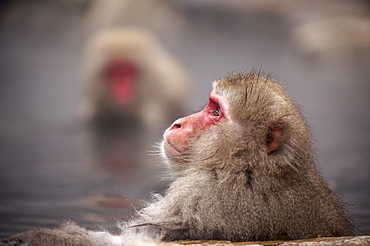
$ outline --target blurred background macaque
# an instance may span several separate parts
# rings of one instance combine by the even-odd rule
[[[153,143],[158,140],[165,127],[171,124],[173,120],[185,114],[189,92],[190,82],[187,75],[176,59],[171,56],[151,33],[142,28],[126,27],[104,28],[94,33],[87,41],[83,63],[83,92],[79,112],[84,122],[83,147],[83,163],[91,171],[98,172],[109,172],[118,178],[121,176],[132,177],[124,180],[129,183],[131,178],[139,177],[138,173],[141,169],[148,173],[158,171],[157,159],[147,153],[154,150]]]
[[[91,122],[119,126],[129,125],[134,126],[141,125],[148,130],[160,129],[169,124],[177,117],[183,115],[190,85],[185,73],[176,60],[169,55],[160,45],[156,39],[146,31],[136,28],[111,28],[99,32],[92,37],[87,44],[84,74],[84,96],[81,112],[84,119]]]

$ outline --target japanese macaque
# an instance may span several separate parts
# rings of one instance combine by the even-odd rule
[[[61,239],[76,240],[75,244],[92,243],[125,243],[145,236],[164,241],[187,239],[245,241],[256,240],[295,239],[322,236],[340,236],[353,234],[353,227],[341,200],[330,191],[315,166],[311,145],[310,134],[299,110],[286,94],[282,85],[270,77],[252,72],[248,75],[236,74],[214,82],[208,103],[203,110],[187,117],[178,119],[165,131],[162,146],[162,153],[171,173],[175,179],[163,196],[155,196],[155,200],[139,212],[131,221],[120,224],[122,235],[113,236],[106,232],[90,232],[70,224],[56,230],[45,230],[33,231],[18,235],[12,238],[31,242],[48,241]]]
[[[81,109],[82,116],[87,122],[102,123],[113,123],[117,125],[142,125],[148,129],[157,128],[169,123],[174,118],[184,112],[184,102],[187,97],[189,88],[188,79],[185,73],[175,60],[163,49],[155,38],[148,33],[140,29],[128,28],[115,28],[102,31],[93,36],[87,43],[84,73],[84,99]]]

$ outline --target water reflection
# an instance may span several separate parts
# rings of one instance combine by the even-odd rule
[[[100,192],[94,192],[84,199],[87,204],[98,210],[95,214],[91,212],[84,218],[88,221],[99,221],[104,228],[108,224],[108,229],[116,229],[114,221],[127,219],[128,215],[133,213],[133,209],[137,209],[141,207],[141,200],[146,197],[147,199],[151,198],[147,187],[150,187],[151,192],[159,192],[166,188],[167,182],[160,179],[161,174],[164,174],[164,167],[160,165],[160,161],[159,150],[154,147],[152,135],[137,125],[130,125],[110,127],[94,126],[85,126],[82,136],[83,142],[82,158],[83,168],[85,175],[90,176],[98,177],[97,181],[100,186],[106,182],[113,186],[108,186]]]
[[[132,126],[130,127],[111,127],[107,128],[97,127],[85,127],[83,137],[83,158],[84,168],[86,172],[90,172],[98,174],[105,173],[117,178],[117,181],[130,186],[135,183],[139,183],[139,186],[156,183],[159,178],[153,175],[162,170],[160,152],[159,148],[156,143],[161,141],[161,137],[158,137],[155,143],[153,135],[139,127]],[[145,180],[138,180],[138,173],[143,174],[143,172],[149,175]]]
[[[134,208],[140,208],[143,199],[150,199],[150,191],[161,192],[166,186],[166,182],[161,182],[159,177],[162,171],[157,158],[146,154],[152,143],[152,138],[147,134],[142,135],[131,129],[111,129],[107,131],[81,127],[68,127],[35,129],[27,133],[19,133],[15,136],[10,134],[3,134],[0,142],[2,159],[0,169],[0,194],[2,198],[0,204],[1,221],[0,226],[0,236],[6,236],[24,230],[42,226],[54,226],[65,220],[72,220],[82,224],[89,228],[95,229],[103,227],[115,231],[116,227],[116,220],[124,219],[133,214]]]

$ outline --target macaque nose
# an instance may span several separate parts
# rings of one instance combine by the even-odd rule
[[[183,118],[178,119],[165,131],[165,135],[172,134],[170,135],[176,134],[174,135],[183,134],[182,132],[189,130],[189,124],[187,122],[187,117],[185,117]]]
[[[182,120],[183,119],[179,119],[175,121],[168,130],[170,131],[182,128],[183,123]]]
[[[182,127],[181,123],[174,123],[172,127],[172,129],[177,129]]]
[[[181,132],[192,132],[197,130],[198,129],[202,129],[203,123],[202,118],[202,114],[203,113],[199,112],[189,116],[178,119],[169,127],[165,133],[171,132],[177,134]]]

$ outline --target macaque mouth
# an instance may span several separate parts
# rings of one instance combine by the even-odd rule
[[[136,86],[138,79],[139,72],[137,66],[131,61],[126,60],[116,58],[118,59],[113,59],[109,61],[105,68],[103,72],[103,76],[108,86],[108,90],[112,101],[120,105],[129,103],[133,100],[135,93]]]

